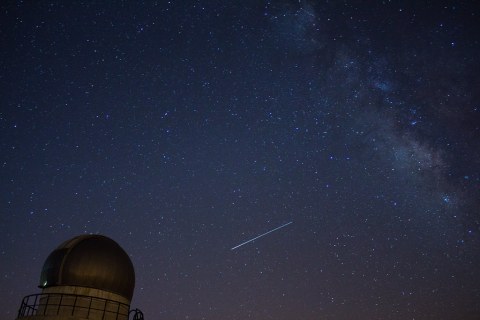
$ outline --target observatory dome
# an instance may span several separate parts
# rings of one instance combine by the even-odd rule
[[[131,300],[133,294],[135,283],[135,277],[133,265],[127,253],[113,240],[107,237],[100,235],[81,235],[73,238],[63,243],[48,256],[43,266],[40,279],[40,288],[45,288],[57,286],[76,286],[93,288],[115,293]]]

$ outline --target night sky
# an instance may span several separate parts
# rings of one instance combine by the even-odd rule
[[[36,293],[43,261],[61,242],[80,234],[101,233],[117,241],[130,255],[136,270],[136,287],[131,308],[140,308],[148,319],[480,319],[480,11],[473,0],[408,4],[403,1],[209,1],[2,1],[0,19],[0,297],[0,319],[14,319],[23,296]],[[286,226],[231,251],[236,245],[290,222]]]

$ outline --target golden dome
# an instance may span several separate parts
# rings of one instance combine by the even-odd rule
[[[135,283],[135,277],[133,265],[127,253],[113,240],[107,237],[100,235],[81,235],[73,238],[63,243],[50,254],[47,258],[42,269],[39,288],[44,288],[56,286],[77,286],[94,288],[118,294],[130,300],[132,299]]]

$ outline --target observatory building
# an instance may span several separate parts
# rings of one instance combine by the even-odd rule
[[[135,275],[133,265],[128,255],[113,239],[100,235],[81,235],[64,242],[48,256],[42,268],[39,287],[43,292],[24,297],[18,312],[17,320],[126,320],[130,319],[139,320],[143,319],[143,314],[139,309],[129,310],[135,284]]]

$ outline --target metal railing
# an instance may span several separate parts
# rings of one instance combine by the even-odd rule
[[[144,320],[143,313],[138,309],[134,309],[129,311],[129,317],[133,320]]]
[[[89,319],[114,320],[121,320],[128,319],[129,315],[129,305],[117,301],[106,299],[82,295],[55,293],[43,293],[30,295],[24,297],[18,312],[18,319],[38,315],[43,315],[47,316],[54,315],[67,315],[83,317]]]

